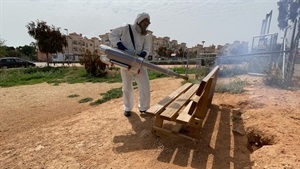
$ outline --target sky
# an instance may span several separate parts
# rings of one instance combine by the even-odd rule
[[[77,32],[88,38],[95,37],[107,33],[112,29],[123,25],[127,23],[133,23],[138,13],[145,12],[150,14],[151,24],[148,29],[152,31],[155,36],[160,37],[168,36],[172,40],[176,40],[180,43],[186,43],[188,47],[196,46],[204,41],[204,46],[217,45],[223,45],[227,43],[232,43],[237,40],[248,42],[250,45],[254,36],[260,35],[262,23],[268,13],[272,12],[271,24],[269,33],[282,33],[277,26],[278,9],[277,2],[280,0],[146,0],[63,0],[0,0],[0,39],[5,41],[5,45],[17,47],[27,45],[35,41],[27,32],[26,26],[29,22],[44,21],[49,25],[60,27],[63,34],[68,34],[64,29],[68,29],[68,33]]]

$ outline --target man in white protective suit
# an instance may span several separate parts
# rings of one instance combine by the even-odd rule
[[[148,32],[147,28],[150,24],[150,17],[148,13],[139,13],[133,24],[128,24],[124,26],[113,29],[109,35],[109,39],[111,43],[112,47],[114,47],[134,55],[137,57],[141,57],[141,59],[145,59],[149,55],[150,49],[150,40],[148,36]],[[120,69],[121,73],[122,83],[123,98],[124,110],[124,115],[127,117],[131,116],[131,112],[133,108],[134,104],[133,79],[135,80],[138,86],[138,106],[140,113],[144,114],[148,108],[149,110],[150,104],[150,86],[147,68],[142,66],[139,73],[133,73],[125,69]]]

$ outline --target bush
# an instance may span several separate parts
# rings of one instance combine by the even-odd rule
[[[267,76],[263,79],[264,84],[269,86],[281,88],[285,88],[286,86],[284,82],[284,79],[282,78],[282,74],[280,69],[270,69],[266,71]]]
[[[80,63],[83,64],[86,70],[86,72],[93,76],[99,77],[103,77],[107,73],[106,69],[107,65],[101,61],[99,55],[96,54],[96,50],[94,54],[90,54],[92,53],[89,51],[87,51],[83,57],[83,58],[80,59]]]
[[[244,91],[244,88],[246,84],[245,82],[238,78],[233,81],[232,81],[227,84],[218,84],[216,87],[215,91],[219,93],[223,93],[227,92],[232,94],[236,94],[241,93]]]
[[[221,68],[223,69],[220,69],[219,73],[219,77],[230,77],[238,75],[246,74],[248,73],[248,69],[247,66],[242,64],[241,66],[224,67]]]

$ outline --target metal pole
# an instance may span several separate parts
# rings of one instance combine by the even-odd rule
[[[68,53],[67,58],[69,61],[69,38],[68,29],[63,29],[66,30],[67,36],[67,47],[68,47],[67,51]]]
[[[261,28],[261,32],[260,35],[261,35],[265,34],[264,30],[265,24],[265,19],[263,19]]]
[[[267,34],[269,34],[270,27],[272,16],[272,9],[269,14],[269,22],[268,27]]]
[[[188,64],[189,59],[187,54],[186,65],[186,77],[188,73],[188,66],[189,62]],[[183,58],[184,56],[185,48],[183,48]]]
[[[283,53],[283,57],[282,70],[282,77],[284,80],[285,76],[285,69],[284,71],[285,67],[285,63],[286,53]],[[283,43],[283,50],[284,52],[286,48],[285,47],[285,37],[284,35],[283,41],[282,45]]]

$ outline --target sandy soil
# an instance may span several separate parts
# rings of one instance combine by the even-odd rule
[[[55,86],[46,83],[36,85],[4,88],[0,88],[0,168],[85,168],[171,168],[211,168],[224,169],[228,168],[247,169],[253,168],[288,169],[296,169],[300,167],[300,92],[276,89],[264,86],[259,77],[242,76],[247,80],[246,91],[241,94],[215,93],[212,107],[208,114],[201,133],[201,140],[197,143],[182,138],[156,137],[151,133],[151,127],[153,123],[153,119],[149,117],[143,117],[139,115],[137,108],[132,111],[136,112],[129,118],[123,117],[122,104],[122,98],[115,99],[97,106],[91,106],[87,103],[77,103],[80,99],[90,97],[95,100],[101,98],[100,93],[104,93],[110,89],[120,87],[121,84],[92,83],[78,84],[62,84]],[[182,80],[170,78],[151,80],[151,104],[154,104],[180,86]],[[219,79],[217,83],[226,83],[227,79]],[[80,97],[68,98],[71,94],[78,94]]]

